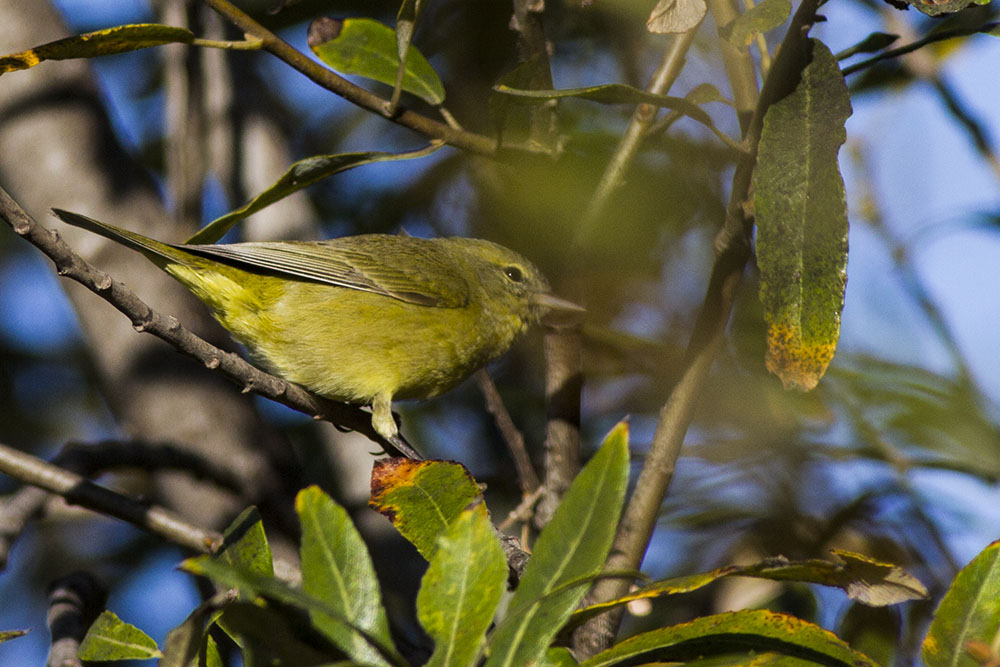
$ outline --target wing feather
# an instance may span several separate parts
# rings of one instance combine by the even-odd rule
[[[293,278],[375,293],[418,305],[442,307],[462,307],[469,301],[469,285],[444,247],[434,239],[419,239],[386,235],[362,235],[317,242],[252,242],[246,243],[179,246],[199,255],[225,261],[243,268],[263,270]]]

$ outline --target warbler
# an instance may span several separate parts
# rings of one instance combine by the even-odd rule
[[[549,313],[576,314],[584,309],[552,294],[548,282],[532,263],[506,247],[485,240],[455,237],[427,239],[396,235],[368,234],[317,241],[250,242],[227,244],[175,244],[163,242],[71,212],[54,208],[53,213],[68,224],[86,229],[137,251],[183,284],[210,308],[215,318],[247,349],[254,360],[271,373],[333,400],[371,406],[373,430],[396,445],[400,440],[391,408],[393,399],[424,399],[438,396],[505,352],[523,331]]]

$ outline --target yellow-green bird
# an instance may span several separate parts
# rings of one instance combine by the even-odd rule
[[[577,313],[583,309],[553,295],[540,271],[518,253],[489,241],[466,238],[419,238],[371,233],[314,242],[256,242],[202,245],[165,243],[71,212],[55,209],[54,214],[67,223],[101,235],[137,251],[190,289],[261,365],[274,374],[334,400],[371,406],[374,431],[399,446],[398,430],[391,411],[392,399],[423,399],[440,395],[506,351],[520,333],[550,312]]]

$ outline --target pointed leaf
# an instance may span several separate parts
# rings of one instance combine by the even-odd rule
[[[507,615],[490,638],[488,667],[505,667],[531,664],[542,659],[551,642],[588,589],[583,585],[561,588],[567,583],[599,573],[609,550],[617,525],[626,490],[628,474],[628,427],[623,421],[611,431],[600,449],[573,482],[551,520],[537,540],[531,560],[509,605]]]
[[[163,649],[164,656],[157,667],[188,667],[194,663],[205,648],[205,641],[208,636],[207,632],[212,617],[218,613],[218,603],[210,599],[196,607],[186,618],[183,622],[168,632]]]
[[[431,559],[437,547],[437,540],[447,527],[466,507],[480,496],[479,489],[468,470],[459,463],[440,461],[418,461],[398,457],[376,461],[372,472],[370,506],[390,519],[400,533],[413,544],[425,559]]]
[[[979,644],[991,645],[995,640],[997,629],[1000,625],[1000,541],[992,543],[959,572],[937,609],[922,648],[923,661],[929,667],[954,666],[973,666],[981,663],[969,654],[968,649]]]
[[[124,622],[111,611],[105,610],[92,624],[82,642],[78,654],[81,659],[97,661],[158,658],[163,657],[154,640],[137,627]]]
[[[216,556],[235,567],[266,575],[273,575],[272,553],[265,535],[260,515],[256,507],[251,506],[242,512],[230,525],[224,533],[223,544]]]
[[[271,186],[242,207],[224,215],[211,222],[185,242],[191,244],[209,244],[217,242],[240,220],[326,177],[360,166],[377,162],[401,160],[426,156],[438,150],[443,144],[433,144],[427,148],[415,151],[402,153],[369,152],[323,155],[309,157],[295,163]]]
[[[377,21],[366,18],[353,18],[342,20],[323,17],[313,21],[308,30],[308,44],[317,57],[337,72],[348,74],[356,74],[391,86],[395,84],[399,65],[397,38],[394,30]],[[439,105],[445,100],[445,91],[439,77],[425,57],[415,47],[410,46],[407,56],[402,88],[433,105]]]
[[[662,628],[632,637],[582,663],[580,667],[603,667],[621,663],[636,664],[661,661],[666,662],[729,654],[777,653],[833,667],[878,667],[876,663],[838,638],[834,634],[815,625],[789,615],[761,610],[726,613],[702,617],[688,623]],[[776,664],[770,661],[763,664]]]
[[[768,559],[754,565],[738,568],[734,574],[776,580],[789,580],[841,587],[851,598],[869,606],[884,606],[909,600],[927,598],[928,592],[922,583],[900,567],[847,551],[833,550],[840,562],[815,559],[800,561],[790,561],[782,557]]]
[[[763,0],[752,8],[740,15],[729,24],[723,32],[730,43],[738,47],[745,47],[749,45],[756,33],[765,33],[783,24],[788,18],[791,12],[791,0]]]
[[[345,650],[350,656],[378,664],[385,664],[380,655],[350,628],[344,626],[341,619],[346,619],[354,626],[365,630],[385,644],[391,644],[387,619],[374,569],[366,547],[345,509],[336,503],[317,486],[311,486],[300,491],[296,499],[296,508],[302,527],[302,540],[300,549],[303,590],[337,612],[334,617],[313,609],[310,614],[314,624],[334,639],[338,646],[349,646]]]
[[[818,383],[834,355],[839,333],[846,277],[848,223],[844,186],[837,162],[838,149],[847,137],[843,125],[852,112],[847,88],[836,61],[822,42],[811,39],[813,55],[795,91],[770,107],[765,116],[754,178],[754,204],[757,228],[757,253],[761,276],[760,294],[768,327],[767,368],[780,377],[786,388],[811,389]]]
[[[860,53],[870,53],[882,50],[890,46],[899,39],[899,35],[879,32],[875,32],[870,34],[861,41],[854,45],[836,54],[835,57],[838,61],[843,60]]]
[[[722,567],[709,572],[675,577],[657,581],[639,588],[622,597],[575,611],[568,626],[574,627],[607,610],[638,600],[691,592],[722,578],[734,576],[743,576],[781,581],[794,581],[818,584],[842,588],[849,597],[870,606],[884,606],[909,600],[927,598],[928,592],[922,583],[900,567],[846,551],[833,550],[838,560],[809,559],[792,561],[780,556],[766,559],[750,565]]]
[[[309,613],[310,617],[324,617],[324,625],[315,624],[316,630],[322,633],[341,650],[348,652],[356,646],[354,640],[359,637],[365,641],[370,651],[377,651],[381,659],[364,658],[348,654],[357,661],[366,664],[384,664],[385,660],[395,665],[406,664],[391,643],[387,642],[342,616],[340,612],[325,601],[317,598],[274,577],[239,569],[211,556],[198,556],[184,561],[180,568],[192,574],[207,577],[219,586],[239,589],[242,596],[250,598],[259,597],[295,607]],[[357,636],[341,643],[344,628],[352,630]]]
[[[195,35],[187,29],[157,24],[135,24],[120,26],[66,38],[41,45],[25,51],[0,57],[0,74],[30,68],[45,60],[59,60],[79,58],[88,58],[114,54],[173,43],[190,43],[195,39]]]
[[[10,630],[8,631],[0,631],[0,643],[1,643],[24,636],[28,633],[28,630]]]
[[[491,623],[504,590],[508,572],[505,556],[483,503],[478,503],[455,518],[438,540],[438,547],[423,578],[417,600],[417,613],[420,623],[434,641],[434,650],[427,667],[448,667],[474,664],[479,651],[485,642],[485,634]]]

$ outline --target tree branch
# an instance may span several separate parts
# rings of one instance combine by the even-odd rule
[[[125,521],[187,549],[203,553],[212,552],[222,544],[222,537],[219,533],[190,524],[176,514],[159,506],[148,506],[66,470],[13,448],[0,444],[0,471],[23,482],[62,496],[69,504],[81,506]]]
[[[263,48],[322,87],[342,97],[352,103],[430,138],[440,139],[453,146],[481,155],[493,155],[496,151],[496,142],[491,138],[459,129],[429,118],[411,110],[397,109],[395,113],[390,112],[390,101],[354,84],[300,52],[227,0],[203,0],[204,3],[222,15],[244,32],[260,40]]]

